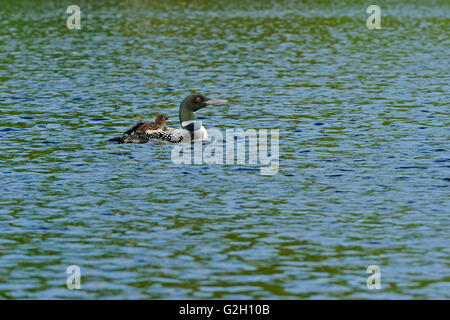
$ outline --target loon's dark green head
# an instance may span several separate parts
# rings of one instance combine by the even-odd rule
[[[227,100],[219,99],[211,99],[199,94],[195,94],[189,96],[184,99],[180,105],[179,112],[179,117],[181,126],[185,129],[192,131],[197,129],[198,123],[196,127],[195,119],[196,121],[195,112],[207,106],[212,104],[223,103],[227,102]]]

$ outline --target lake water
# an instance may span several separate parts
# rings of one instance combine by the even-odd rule
[[[34,299],[84,298],[167,299],[193,298],[312,299],[450,299],[450,234],[449,60],[450,4],[445,1],[381,1],[381,30],[369,30],[366,25],[368,2],[264,2],[228,0],[211,4],[206,1],[77,1],[2,1],[0,40],[0,297]],[[177,128],[179,101],[192,92],[229,100],[229,104],[208,107],[197,112],[207,129],[280,129],[280,161],[277,175],[261,176],[257,165],[175,165],[171,159],[172,145],[160,144],[119,145],[105,142],[141,120],[150,120],[160,113],[167,114]],[[68,30],[66,7],[77,3],[81,10],[81,30]],[[72,264],[81,267],[81,290],[68,290],[66,268]],[[381,290],[368,290],[366,269],[373,264],[381,269]]]

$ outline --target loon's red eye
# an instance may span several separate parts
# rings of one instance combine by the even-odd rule
[[[201,98],[199,97],[197,97],[196,100],[197,102],[201,102]]]

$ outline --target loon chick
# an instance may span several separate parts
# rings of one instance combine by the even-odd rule
[[[162,130],[166,130],[166,123],[169,121],[167,116],[163,115],[158,115],[155,120],[155,122],[140,122],[138,123],[130,129],[125,132],[123,136],[109,139],[108,141],[111,141],[121,143],[144,143],[148,141],[146,138],[146,134]]]
[[[124,133],[124,134],[129,135],[133,135],[141,132],[150,133],[157,131],[164,130],[166,127],[166,123],[169,121],[167,116],[163,115],[158,115],[155,120],[155,122],[140,122],[138,123],[130,129],[125,132]]]
[[[184,143],[194,141],[202,141],[208,139],[207,131],[202,125],[200,121],[196,121],[195,112],[209,105],[228,102],[227,100],[219,99],[211,99],[199,94],[195,94],[187,97],[181,102],[179,109],[179,118],[182,129],[170,129],[157,131],[148,133],[146,132],[137,132],[131,135],[125,135],[121,137],[111,139],[108,141],[113,141],[121,143],[145,143],[151,140],[155,140],[179,143],[183,142]]]

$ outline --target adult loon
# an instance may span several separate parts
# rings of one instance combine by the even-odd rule
[[[208,138],[207,132],[201,123],[202,122],[196,120],[195,112],[209,105],[228,102],[227,100],[221,99],[211,99],[199,94],[195,94],[187,97],[181,102],[179,109],[179,118],[182,129],[174,129],[168,128],[149,133],[145,132],[135,132],[131,134],[133,128],[126,132],[123,136],[108,140],[123,143],[145,143],[151,140],[164,141],[178,143],[185,143],[193,141],[202,141]]]

